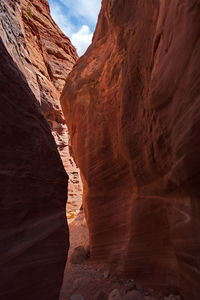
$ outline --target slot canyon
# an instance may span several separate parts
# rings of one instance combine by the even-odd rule
[[[0,218],[0,300],[200,300],[200,262],[200,147],[200,68],[200,4],[199,0],[103,0],[92,42],[83,56],[79,57],[69,38],[64,34],[52,18],[48,0],[0,0],[0,135],[1,139],[0,160],[1,195]]]

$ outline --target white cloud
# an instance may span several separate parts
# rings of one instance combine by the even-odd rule
[[[89,26],[85,25],[83,25],[80,30],[72,35],[71,40],[72,44],[76,47],[77,51],[80,56],[83,55],[86,50],[91,43],[93,34],[90,30]]]
[[[78,17],[82,17],[86,19],[90,25],[95,25],[100,8],[101,2],[100,0],[60,0],[66,7],[71,15],[72,16]]]
[[[73,24],[69,21],[68,17],[62,11],[62,9],[60,5],[53,3],[55,2],[50,2],[51,14],[52,17],[61,30],[69,37],[71,37],[75,29]]]
[[[99,10],[100,10],[101,0],[50,0],[51,15],[54,20],[64,33],[71,39],[72,43],[77,49],[79,56],[83,55],[86,50],[92,41],[93,31],[95,27]]]

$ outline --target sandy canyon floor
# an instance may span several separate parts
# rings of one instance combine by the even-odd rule
[[[73,210],[73,213],[68,214],[68,220],[70,232],[70,248],[68,258],[68,262],[66,266],[62,288],[60,296],[60,300],[135,300],[180,300],[182,299],[180,295],[175,295],[169,294],[164,296],[161,293],[149,288],[144,287],[133,279],[126,279],[120,278],[111,272],[111,266],[93,263],[88,254],[89,249],[88,246],[89,242],[87,225],[84,216],[83,212],[79,212],[78,208]]]

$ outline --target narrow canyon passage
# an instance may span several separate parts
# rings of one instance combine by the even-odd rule
[[[199,300],[200,264],[200,175],[200,141],[199,137],[200,121],[200,66],[200,11],[199,0],[139,0],[103,0],[92,42],[84,55],[79,57],[69,38],[64,34],[52,19],[48,0],[0,0],[0,135],[1,139],[0,158],[0,299],[9,300]],[[83,4],[90,3],[88,11],[85,6],[75,7],[81,22],[69,10],[66,21],[60,8],[76,2],[58,0],[54,8],[63,26],[70,25],[69,20],[76,20],[77,27],[85,21],[82,10],[91,17],[93,2],[85,0]],[[73,40],[91,37],[90,29],[76,32],[72,25],[69,32]],[[81,5],[83,1],[76,0]]]
[[[67,263],[65,269],[61,291],[59,300],[181,300],[183,299],[179,293],[175,292],[173,288],[169,289],[164,293],[158,290],[150,288],[141,284],[140,282],[131,277],[125,277],[115,272],[116,265],[114,262],[110,263],[100,262],[94,260],[90,257],[89,246],[89,235],[88,228],[82,211],[76,218],[69,222],[70,244]]]

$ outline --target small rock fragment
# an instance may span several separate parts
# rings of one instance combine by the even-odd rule
[[[121,300],[122,299],[120,293],[117,289],[114,289],[109,295],[108,300]]]
[[[84,262],[87,257],[87,253],[83,246],[78,246],[80,247],[76,247],[73,252],[70,258],[70,263],[73,264],[80,264]]]
[[[134,281],[135,280],[129,280],[125,282],[125,288],[126,286],[125,291],[127,293],[133,290],[136,290],[136,285]]]
[[[80,292],[80,288],[83,288],[89,286],[91,282],[91,279],[87,277],[79,277],[81,278],[76,278],[78,279],[74,280],[73,285],[73,289],[74,293],[78,288]]]

